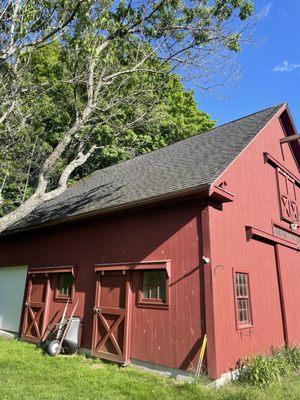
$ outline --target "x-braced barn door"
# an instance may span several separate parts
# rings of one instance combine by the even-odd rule
[[[101,271],[97,273],[96,290],[96,294],[94,312],[93,341],[93,355],[113,361],[125,363],[129,361],[128,350],[128,330],[129,326],[128,322],[129,314],[129,272],[121,271]]]
[[[49,296],[50,286],[50,282],[49,277],[45,274],[30,274],[28,280],[28,285],[27,294],[24,311],[23,327],[22,334],[22,338],[29,341],[37,343],[41,341],[44,333],[46,320],[45,320],[47,309],[47,300]]]

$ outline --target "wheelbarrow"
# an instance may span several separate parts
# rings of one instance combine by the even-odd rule
[[[81,321],[79,317],[74,317],[74,315],[78,305],[78,300],[73,309],[69,318],[66,318],[66,314],[69,306],[69,301],[66,305],[61,320],[59,324],[55,324],[55,328],[48,337],[45,342],[46,351],[51,355],[55,356],[59,354],[64,350],[69,354],[74,354],[77,350],[79,346],[80,330]]]

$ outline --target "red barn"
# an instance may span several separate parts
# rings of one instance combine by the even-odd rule
[[[0,242],[0,285],[14,289],[0,292],[0,329],[17,330],[25,341],[39,342],[47,332],[48,324],[59,319],[67,300],[79,302],[78,314],[82,319],[81,347],[102,358],[126,363],[135,361],[149,365],[186,370],[196,365],[204,333],[208,337],[207,368],[208,376],[215,379],[236,366],[237,361],[251,354],[270,351],[274,347],[300,344],[300,292],[299,251],[300,237],[298,205],[300,194],[300,147],[288,106],[284,104],[264,110],[164,148],[96,172],[74,185],[59,197],[44,204],[31,215],[2,235]]]

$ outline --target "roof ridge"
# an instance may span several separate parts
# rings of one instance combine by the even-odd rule
[[[257,111],[242,117],[240,117],[238,118],[223,124],[219,125],[215,128],[212,129],[214,129],[225,126],[229,124],[237,122],[237,121],[245,119],[260,113],[265,112],[272,109],[277,108],[279,109],[280,108],[287,103],[279,103],[281,104],[271,106],[267,108],[263,109]],[[206,132],[208,132],[207,130]]]

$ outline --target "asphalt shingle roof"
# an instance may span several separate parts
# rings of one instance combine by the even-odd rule
[[[217,178],[241,152],[278,111],[282,105],[278,105],[226,124],[161,149],[152,152],[95,172],[68,189],[60,196],[43,204],[32,213],[10,229],[11,230],[63,220],[83,214],[117,208],[123,206],[129,206],[139,202],[146,202],[153,198],[157,198],[183,191],[207,187],[214,182]]]

